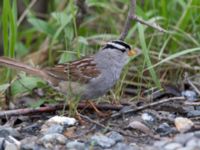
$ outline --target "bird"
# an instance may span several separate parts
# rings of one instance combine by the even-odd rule
[[[96,54],[89,56],[84,57],[78,60],[73,61],[56,65],[52,67],[48,67],[42,69],[30,66],[13,59],[2,56],[0,56],[0,66],[5,66],[16,70],[20,70],[32,75],[37,76],[48,82],[50,86],[62,93],[66,95],[68,94],[73,95],[78,95],[80,100],[95,99],[107,93],[115,84],[119,79],[121,74],[124,67],[129,61],[130,56],[135,56],[141,53],[139,49],[131,49],[131,46],[125,42],[120,40],[114,40],[106,43]]]

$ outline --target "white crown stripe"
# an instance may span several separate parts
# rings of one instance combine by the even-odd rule
[[[127,48],[122,45],[116,43],[110,42],[108,42],[108,44],[113,46],[119,49],[124,49]]]

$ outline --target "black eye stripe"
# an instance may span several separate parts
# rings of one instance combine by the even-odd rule
[[[129,45],[121,41],[111,41],[114,43],[119,44],[130,50],[131,48]]]
[[[110,44],[108,44],[102,49],[108,49],[108,48],[112,49],[116,49],[124,53],[126,50],[125,49],[121,49]]]

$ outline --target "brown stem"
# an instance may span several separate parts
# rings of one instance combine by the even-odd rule
[[[129,10],[124,26],[123,30],[119,38],[119,39],[123,41],[126,37],[131,27],[131,21],[134,20],[135,20],[135,21],[148,26],[158,30],[158,31],[163,32],[167,32],[166,30],[162,28],[157,24],[155,22],[151,23],[152,22],[145,21],[139,17],[135,14],[136,0],[130,0],[130,6]]]
[[[119,39],[123,41],[127,35],[129,30],[130,30],[132,18],[132,16],[135,16],[135,12],[136,0],[131,0],[130,6],[127,18],[125,23],[124,28],[119,38]]]
[[[8,117],[12,116],[27,115],[34,115],[40,113],[40,114],[43,113],[54,112],[58,110],[63,110],[64,105],[62,104],[58,104],[53,106],[48,106],[37,108],[29,108],[19,109],[3,111],[0,111],[0,118]],[[121,105],[114,105],[106,104],[102,104],[100,105],[96,105],[94,106],[100,110],[113,110],[117,111],[121,110],[123,106]],[[92,110],[93,110],[93,107],[89,105],[86,103],[81,103],[78,105],[78,109],[87,109],[85,108]],[[66,105],[66,109],[69,108],[69,105]]]

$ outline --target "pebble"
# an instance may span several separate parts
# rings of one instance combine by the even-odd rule
[[[200,110],[191,110],[193,111],[188,111],[187,116],[188,117],[196,117],[200,116]]]
[[[67,149],[70,150],[87,150],[86,145],[83,143],[79,142],[76,140],[74,141],[68,142],[66,145]]]
[[[169,138],[167,139],[154,142],[153,147],[154,145],[154,149],[159,150],[199,150],[200,148],[200,131],[195,131],[197,132],[185,133],[177,134],[173,139]],[[147,146],[150,147],[150,145]]]
[[[116,143],[113,139],[109,138],[108,137],[101,134],[97,134],[99,135],[95,135],[91,137],[91,144],[95,143],[93,144],[98,145],[102,147],[103,148],[109,148],[115,144]]]
[[[2,150],[4,146],[5,140],[4,138],[0,138],[0,150]]]
[[[159,148],[163,147],[169,143],[169,141],[168,140],[164,140],[162,141],[155,141],[153,145],[154,146]]]
[[[123,143],[118,143],[111,149],[116,150],[139,150],[139,147],[133,146]]]
[[[165,123],[160,124],[158,128],[157,127],[156,132],[160,134],[161,136],[165,136],[170,134],[170,133],[174,132],[174,129],[173,128],[168,125],[170,124],[163,122]]]
[[[148,126],[141,122],[136,120],[137,121],[133,121],[128,124],[128,128],[137,130],[150,135],[151,134],[153,134],[151,130]]]
[[[64,135],[56,133],[51,133],[53,134],[47,134],[43,136],[43,137],[39,139],[38,143],[41,144],[46,148],[52,148],[56,145],[60,145],[58,144],[64,145],[67,141],[67,139]]]
[[[175,150],[197,150],[195,149],[194,149],[186,147],[182,147]]]
[[[64,129],[64,126],[59,125],[55,124],[56,125],[53,125],[48,128],[47,127],[45,131],[45,129],[41,130],[41,133],[44,134],[58,133],[60,134],[63,133]]]
[[[189,101],[196,101],[197,99],[197,93],[195,91],[189,90],[185,90],[187,91],[182,91],[181,94],[183,96]]]
[[[185,145],[187,141],[193,138],[194,137],[194,133],[187,133],[185,134],[179,134],[175,136],[174,141],[182,144],[183,145]]]
[[[31,137],[27,137],[19,142],[21,142],[21,150],[34,150],[39,148],[37,148],[38,146],[36,143],[36,142],[38,138],[39,137],[33,136]]]
[[[200,131],[195,131],[197,132],[193,132],[194,136],[200,139]]]
[[[183,133],[190,130],[193,126],[194,124],[190,119],[182,117],[178,117],[174,119],[176,120],[174,122],[176,127],[179,132]]]
[[[75,125],[77,121],[76,120],[76,119],[68,117],[60,116],[55,116],[51,118],[46,121],[42,126],[40,131],[42,134],[57,133],[62,133],[64,131],[65,127],[67,127]]]
[[[108,133],[107,136],[108,137],[112,139],[117,143],[117,142],[121,142],[124,141],[124,137],[120,134],[118,132],[112,131]]]
[[[77,121],[75,120],[77,119],[69,117],[61,116],[55,116],[47,120],[45,124],[49,125],[54,124],[58,124],[66,126],[71,126],[75,125]]]
[[[19,147],[13,143],[9,142],[10,141],[5,141],[4,148],[4,150],[19,150]]]
[[[193,138],[186,143],[186,147],[195,148],[196,148],[200,149],[200,139],[194,138]]]
[[[0,126],[0,137],[4,137],[5,138],[9,136],[9,135],[16,138],[21,138],[21,136],[19,132],[14,129],[10,127],[8,127]]]
[[[20,147],[21,143],[21,142],[14,138],[15,137],[9,136],[5,139],[8,141],[14,144],[18,147]]]
[[[40,126],[40,123],[37,122],[29,125],[25,125],[20,131],[21,132],[25,132],[30,134],[33,135],[36,133],[36,130],[39,130]]]
[[[195,108],[194,106],[195,110],[200,110],[200,106],[195,106]]]
[[[141,117],[144,121],[150,123],[151,124],[155,124],[156,120],[156,117],[150,113],[145,112],[145,113],[142,114]]]
[[[168,144],[167,143],[164,147],[165,150],[175,150],[179,148],[182,148],[183,147],[182,144],[174,142]]]

